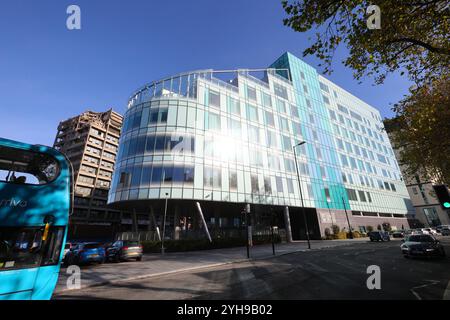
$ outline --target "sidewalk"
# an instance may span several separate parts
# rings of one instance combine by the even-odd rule
[[[186,271],[238,262],[247,261],[246,251],[246,247],[231,248],[175,253],[166,253],[163,257],[159,254],[145,254],[141,262],[108,263],[101,265],[81,267],[81,289],[89,287],[96,286],[128,280],[133,280]],[[311,240],[311,249],[314,250],[352,244],[360,242],[366,242],[369,238],[362,238],[350,240]],[[276,256],[302,251],[308,250],[307,241],[298,241],[291,243],[275,244]],[[259,245],[250,248],[250,259],[261,259],[274,257],[271,244],[267,245]],[[71,275],[66,274],[66,269],[62,268],[60,274],[58,283],[55,290],[55,294],[61,293],[67,291],[66,286],[67,278]]]

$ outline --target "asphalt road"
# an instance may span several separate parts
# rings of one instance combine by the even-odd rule
[[[306,252],[299,252],[268,259],[250,261],[150,278],[123,282],[61,293],[53,298],[58,299],[241,299],[403,299],[439,299],[450,299],[450,237],[440,238],[448,257],[442,260],[403,259],[399,247],[401,242],[395,241],[380,243],[362,242],[349,245]],[[381,289],[368,290],[366,283],[369,275],[366,268],[371,265],[380,266],[381,276]]]

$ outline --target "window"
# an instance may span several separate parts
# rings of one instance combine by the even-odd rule
[[[330,103],[330,101],[328,97],[324,95],[322,95],[324,102],[329,105]]]
[[[257,97],[256,96],[256,89],[252,87],[248,86],[247,87],[247,95],[248,99],[256,101]]]
[[[91,195],[92,189],[87,187],[85,187],[77,186],[75,189],[75,193],[79,195],[84,196],[86,197]]]
[[[320,168],[320,172],[322,179],[326,179],[327,177],[325,168],[322,166],[318,167]]]
[[[292,146],[290,137],[282,135],[282,139],[283,149],[285,151],[291,151]]]
[[[340,104],[336,105],[338,106],[339,111],[344,112],[342,113],[348,114],[348,109],[343,106]]]
[[[207,129],[209,130],[213,130],[220,131],[221,129],[221,120],[219,114],[208,112],[207,115]]]
[[[214,188],[220,188],[221,186],[221,169],[219,168],[204,167],[204,183],[205,187]]]
[[[271,131],[267,131],[267,142],[269,147],[272,147],[277,148],[278,146],[277,140],[277,136],[275,132]]]
[[[366,192],[367,196],[368,202],[372,202],[371,194],[368,192]]]
[[[247,116],[248,120],[257,122],[259,121],[258,112],[256,107],[250,104],[247,104]]]
[[[259,128],[255,126],[251,125],[249,125],[248,128],[249,141],[253,143],[259,143],[260,139],[259,138]]]
[[[47,236],[47,240],[43,242],[44,228],[23,228],[1,227],[0,230],[0,271],[4,271],[16,269],[30,268],[34,267],[57,264],[59,261],[60,254],[62,247],[62,241],[64,234],[64,228],[60,227],[51,227]]]
[[[306,104],[308,108],[312,108],[312,105],[309,99],[306,99]]]
[[[329,91],[329,90],[328,86],[323,83],[319,81],[320,88],[324,91],[328,93]]]
[[[94,182],[94,178],[84,176],[80,175],[77,182],[83,183],[86,184],[93,184]]]
[[[266,111],[265,112],[265,117],[266,125],[274,127],[275,125],[274,116],[272,112]]]
[[[314,199],[315,198],[314,195],[314,191],[311,184],[308,183],[307,185],[307,189],[308,193],[310,199]]]
[[[287,118],[281,116],[279,117],[280,125],[281,129],[284,131],[289,132],[289,126]]]
[[[311,131],[313,136],[313,138],[315,141],[319,141],[319,138],[316,130],[312,129]]]
[[[357,164],[355,158],[351,157],[349,157],[352,170],[353,169],[358,169]]]
[[[367,202],[365,194],[365,192],[360,190],[358,191],[359,197],[361,202]]]
[[[299,114],[298,109],[296,105],[290,105],[291,115],[292,117],[299,118]]]
[[[340,150],[344,150],[344,145],[342,140],[338,138],[336,138],[337,143],[338,147]]]
[[[231,136],[240,138],[241,136],[241,123],[237,120],[233,119],[229,119],[229,129],[228,129]]]
[[[167,123],[168,108],[157,108],[155,109],[151,109],[149,119],[149,124]]]
[[[357,195],[355,190],[354,189],[350,189],[346,188],[347,193],[349,200],[356,201],[358,201]]]
[[[276,181],[276,184],[277,192],[283,192],[283,187],[282,178],[277,176],[275,177]]]
[[[335,111],[333,110],[329,110],[329,112],[331,119],[336,121],[337,120]]]
[[[330,191],[329,188],[324,188],[325,195],[328,203],[329,202],[331,201]]]
[[[208,95],[209,101],[209,105],[212,106],[220,107],[220,96],[219,92],[213,90],[209,90],[209,97]]]
[[[264,177],[264,190],[266,194],[270,194],[272,193],[271,182],[270,178],[268,177]]]
[[[270,95],[266,93],[263,92],[262,95],[263,99],[262,97],[262,102],[265,107],[272,107],[272,99]]]
[[[306,94],[308,94],[309,93],[308,88],[306,85],[303,85],[303,89]]]
[[[292,121],[291,124],[292,124],[293,132],[295,136],[301,136],[302,134],[301,127],[300,123]]]
[[[60,169],[58,164],[54,158],[46,154],[6,147],[0,147],[0,181],[4,181],[9,183],[30,184],[40,185],[48,183],[55,180],[59,174]],[[98,159],[92,158],[94,163],[98,163]]]
[[[251,174],[251,193],[257,193],[259,192],[258,181],[258,176],[255,174]]]
[[[287,178],[287,182],[288,192],[290,194],[294,194],[294,191],[293,180],[289,178]]]
[[[231,171],[230,169],[229,174],[229,184],[230,190],[237,190],[237,172],[235,171]]]
[[[349,163],[347,159],[347,156],[342,154],[340,154],[341,162],[343,166],[348,167],[349,167]]]
[[[277,83],[274,83],[274,91],[275,95],[276,95],[283,98],[287,100],[288,98],[287,89],[283,86]]]
[[[229,113],[236,114],[236,115],[240,115],[241,113],[240,106],[240,102],[237,100],[233,98],[229,97]]]
[[[294,160],[293,160],[289,158],[285,158],[284,160],[285,166],[285,170],[289,172],[296,172],[295,163],[294,165]]]
[[[279,99],[276,99],[277,106],[277,110],[281,113],[286,113],[286,105],[284,101]]]

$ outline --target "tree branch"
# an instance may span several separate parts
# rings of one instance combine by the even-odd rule
[[[424,48],[431,52],[440,54],[449,55],[450,55],[450,49],[445,48],[435,47],[431,45],[420,40],[415,39],[406,37],[402,37],[404,38],[393,39],[387,42],[390,44],[402,42],[406,42],[423,47]]]

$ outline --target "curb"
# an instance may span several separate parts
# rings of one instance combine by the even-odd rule
[[[59,290],[54,292],[52,297],[67,293],[68,292],[98,287],[106,285],[114,284],[124,282],[163,276],[179,273],[211,268],[221,266],[232,264],[262,260],[271,259],[287,255],[301,252],[316,251],[324,249],[334,248],[339,246],[333,246],[324,246],[319,248],[307,249],[299,249],[287,252],[284,252],[274,255],[263,256],[254,258],[250,257],[249,259],[245,258],[225,262],[215,263],[199,266],[185,268],[169,271],[156,273],[137,276],[122,279],[108,280],[100,282],[90,284],[83,286],[79,289],[67,289]],[[340,246],[348,246],[354,243],[345,243]]]

